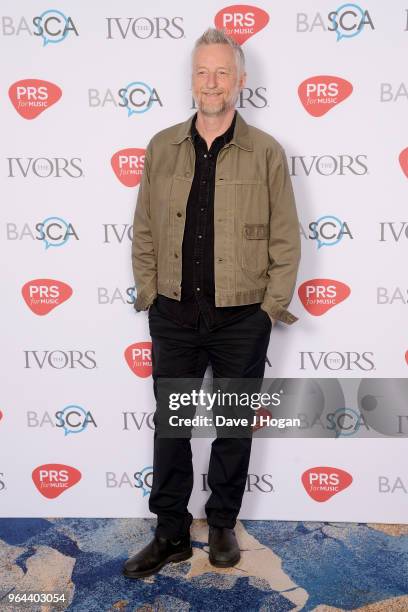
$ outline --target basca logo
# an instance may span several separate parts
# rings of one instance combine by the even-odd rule
[[[138,376],[144,378],[150,377],[152,370],[152,366],[151,353],[152,343],[148,341],[144,342],[135,343],[126,348],[124,355],[127,363],[132,372]]]
[[[27,238],[33,240],[43,241],[46,250],[52,247],[59,247],[63,246],[72,238],[80,240],[72,224],[59,217],[48,217],[42,222],[36,224],[34,228],[27,223],[20,226],[14,223],[6,223],[6,232],[7,240],[16,240],[20,241]]]
[[[106,487],[115,489],[124,487],[135,488],[139,489],[144,497],[150,494],[153,480],[153,466],[147,466],[131,475],[125,472],[118,474],[115,472],[106,472],[105,477]]]
[[[331,279],[323,279],[319,278],[309,280],[302,283],[298,289],[298,294],[301,301],[306,310],[312,315],[316,316],[320,316],[324,314],[329,310],[343,301],[350,295],[350,287],[339,281]]]
[[[320,117],[324,115],[351,95],[353,88],[351,83],[339,77],[323,75],[310,77],[301,83],[298,88],[298,95],[301,102],[306,111],[313,117]]]
[[[400,153],[399,158],[399,162],[402,170],[405,176],[408,178],[408,148],[406,148]]]
[[[388,239],[391,239],[398,243],[402,239],[408,239],[408,222],[401,221],[399,222],[380,222],[380,237],[379,241],[388,241]]]
[[[407,305],[408,303],[408,290],[406,287],[405,289],[398,287],[389,288],[385,287],[377,287],[377,305],[392,305],[396,303],[398,304]]]
[[[76,179],[82,177],[84,173],[81,166],[82,162],[82,158],[65,158],[61,157],[51,158],[44,157],[36,158],[7,157],[9,173],[8,178],[22,177],[27,178],[28,174],[42,179],[51,177],[58,178],[71,178]]]
[[[408,102],[408,86],[403,82],[396,85],[391,83],[380,83],[380,102],[397,102],[401,100]]]
[[[59,370],[64,369],[74,369],[83,368],[89,370],[94,369],[98,366],[95,360],[95,351],[91,350],[84,351],[74,350],[60,350],[56,349],[51,351],[45,350],[46,351],[28,350],[24,350],[25,362],[24,369],[38,368],[41,369],[48,367]]]
[[[104,238],[103,243],[119,242],[120,243],[127,239],[131,242],[133,235],[133,225],[129,224],[103,224],[104,232]]]
[[[112,305],[117,303],[129,305],[134,305],[136,298],[136,293],[135,286],[131,286],[124,290],[117,287],[113,289],[111,289],[104,287],[97,287],[98,295],[98,304],[103,305]]]
[[[390,493],[392,494],[396,492],[399,493],[408,494],[408,481],[404,481],[401,476],[393,477],[382,475],[378,477],[378,493]]]
[[[156,89],[145,83],[140,81],[135,81],[128,84],[126,87],[119,89],[116,95],[109,89],[102,92],[95,88],[88,89],[88,100],[90,108],[104,108],[108,105],[126,109],[129,117],[135,114],[141,114],[147,112],[155,105],[164,106]]]
[[[325,15],[318,12],[312,15],[305,13],[297,13],[297,22],[296,31],[299,33],[309,33],[317,30],[323,32],[335,32],[337,37],[337,41],[354,37],[361,33],[366,26],[370,27],[372,31],[375,29],[373,21],[368,11],[353,3],[346,3]]]
[[[301,223],[300,226],[300,233],[303,239],[316,240],[318,249],[324,246],[334,246],[338,244],[346,237],[353,240],[354,238],[347,223],[331,215],[326,215],[308,224],[309,233],[306,232]]]
[[[124,186],[128,187],[136,187],[140,182],[143,173],[146,149],[130,148],[127,149],[123,149],[114,154],[111,159],[111,166],[116,176]]]
[[[62,464],[44,464],[34,469],[32,473],[32,479],[39,492],[45,497],[49,499],[54,499],[79,482],[82,476],[80,471],[75,468],[74,467]]]
[[[290,156],[289,160],[290,176],[297,176],[301,175],[310,176],[312,172],[322,176],[343,176],[351,174],[358,176],[367,175],[368,169],[366,162],[368,156],[362,154],[355,156],[343,154],[335,155],[326,154],[324,155],[302,156]]]
[[[129,35],[141,40],[152,38],[160,39],[166,36],[172,39],[179,39],[184,37],[184,31],[182,27],[183,23],[183,17],[174,17],[170,18],[166,17],[139,17],[117,18],[107,17],[107,39],[112,39],[117,38],[126,39]]]
[[[25,302],[32,312],[38,315],[43,316],[47,314],[70,298],[73,292],[72,288],[67,284],[61,281],[52,279],[34,279],[24,284],[22,288],[22,295]]]
[[[369,358],[374,356],[374,352],[368,352],[360,353],[352,351],[341,352],[337,351],[324,352],[300,351],[300,357],[301,363],[300,370],[307,370],[311,369],[315,371],[323,369],[334,371],[344,370],[345,371],[357,370],[362,371],[371,371],[375,369],[375,365],[373,360]]]
[[[147,427],[153,431],[155,429],[153,417],[154,417],[154,412],[147,413],[147,412],[138,413],[134,412],[123,412],[123,430],[129,431],[135,427],[139,432],[143,427]]]
[[[353,481],[351,474],[338,468],[323,466],[319,466],[306,470],[302,475],[301,480],[306,492],[314,501],[321,502],[325,502],[338,493],[350,486]]]
[[[97,425],[91,412],[86,410],[82,406],[76,405],[69,405],[53,414],[46,411],[40,413],[36,411],[27,411],[27,427],[32,428],[41,428],[45,426],[59,429],[64,431],[65,436],[72,434],[81,433],[87,429],[90,424],[97,429]]]
[[[246,481],[245,493],[270,493],[274,491],[274,487],[272,481],[272,474],[260,474],[248,473]],[[201,491],[209,491],[208,478],[208,473],[202,473]]]
[[[14,107],[21,117],[29,120],[34,119],[61,99],[62,91],[56,84],[47,81],[36,79],[25,79],[15,82],[10,86],[8,91],[9,97]]]
[[[60,43],[66,39],[69,34],[79,36],[78,30],[72,18],[58,10],[52,9],[44,11],[41,15],[33,17],[29,22],[25,17],[21,17],[18,21],[9,16],[2,16],[1,20],[2,36],[17,36],[24,35],[41,37],[43,40],[43,47],[53,42],[53,44]]]
[[[268,104],[268,100],[266,96],[266,87],[258,87],[255,89],[244,87],[240,92],[238,98],[236,106],[238,108],[258,108],[256,109],[265,108]],[[195,101],[192,97],[191,109],[197,109]]]
[[[224,29],[228,35],[232,37],[237,43],[241,45],[259,31],[266,27],[269,21],[269,17],[268,13],[258,7],[247,5],[233,5],[221,9],[215,16],[214,21],[216,29]]]

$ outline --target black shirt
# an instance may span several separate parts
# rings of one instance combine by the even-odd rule
[[[236,110],[230,127],[213,141],[209,150],[205,141],[196,129],[197,112],[192,118],[191,133],[194,145],[196,158],[194,175],[186,209],[186,217],[182,248],[182,269],[181,300],[178,301],[159,294],[156,301],[156,307],[161,314],[183,326],[197,329],[200,312],[211,330],[247,316],[260,308],[260,303],[236,306],[215,307],[214,250],[214,202],[216,162],[218,154],[224,145],[232,139],[237,115]]]

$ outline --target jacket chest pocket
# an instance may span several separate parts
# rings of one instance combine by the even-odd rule
[[[261,274],[265,274],[269,263],[268,249],[269,235],[269,224],[251,223],[244,223],[242,229],[242,251],[241,264],[243,269]]]

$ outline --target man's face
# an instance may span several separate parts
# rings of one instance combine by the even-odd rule
[[[239,75],[234,51],[228,44],[212,44],[210,45],[200,45],[194,54],[192,72],[192,90],[196,105],[202,114],[208,116],[219,116],[234,108],[240,91],[244,85],[246,74]]]

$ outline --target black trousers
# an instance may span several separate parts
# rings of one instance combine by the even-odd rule
[[[192,378],[203,379],[208,363],[212,364],[213,378],[264,378],[265,360],[272,324],[268,314],[260,308],[244,318],[210,331],[200,313],[198,329],[184,327],[163,316],[153,303],[148,312],[150,333],[152,340],[152,373],[155,396],[157,401],[157,385],[160,377],[173,378]],[[166,438],[157,436],[157,422],[154,418],[156,427],[154,434],[153,479],[149,503],[149,510],[157,516],[156,535],[175,538],[189,531],[193,517],[187,509],[193,486],[193,468],[190,438]],[[252,437],[218,437],[212,441],[208,473],[208,484],[211,494],[205,505],[208,525],[233,528],[240,510],[246,485],[252,442]]]

